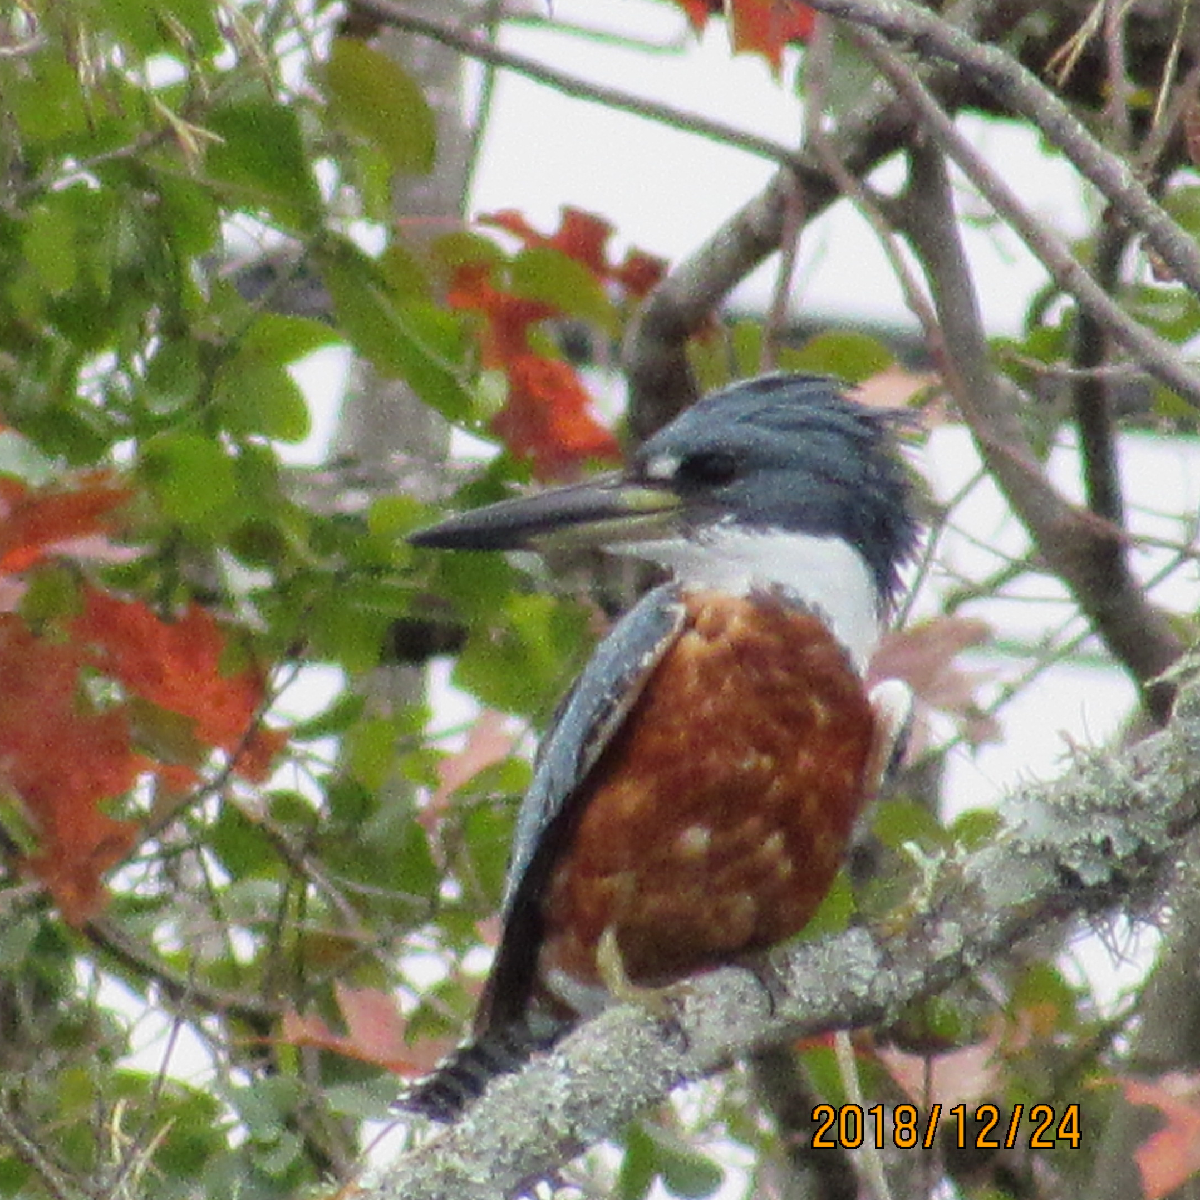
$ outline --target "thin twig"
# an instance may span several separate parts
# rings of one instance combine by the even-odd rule
[[[922,127],[965,174],[993,208],[1017,232],[1061,287],[1097,314],[1117,339],[1168,387],[1200,408],[1200,375],[1185,365],[1177,349],[1128,316],[1075,258],[1063,239],[1030,214],[1018,195],[976,151],[920,79],[916,72],[889,47],[883,38],[868,29],[855,34],[857,44],[920,116]]]
[[[796,160],[794,151],[782,143],[679,108],[616,88],[590,82],[522,54],[504,49],[477,35],[452,28],[440,21],[422,16],[391,0],[355,0],[355,7],[391,27],[434,40],[479,61],[508,69],[565,94],[644,118],[736,148],[780,164],[791,164]]]
[[[1200,251],[1190,234],[1180,228],[1153,198],[1124,159],[1106,150],[1059,98],[1003,48],[978,42],[935,13],[907,0],[811,0],[811,7],[916,46],[924,54],[956,63],[1003,105],[1027,117],[1132,224],[1142,231],[1180,281],[1200,295]]]
[[[95,918],[84,926],[84,933],[95,945],[126,966],[132,968],[144,979],[157,984],[164,994],[174,1002],[202,1008],[206,1011],[233,1017],[259,1027],[271,1024],[283,1015],[283,1005],[241,992],[212,987],[170,969],[152,949],[138,942],[110,918]]]
[[[1182,651],[1183,644],[1162,613],[1148,602],[1141,587],[1119,560],[1114,569],[1110,542],[1123,535],[1118,528],[1070,505],[1050,483],[1030,447],[1021,422],[1018,390],[995,373],[981,321],[977,296],[962,247],[944,162],[933,142],[917,142],[910,151],[908,235],[928,277],[953,359],[947,362],[947,379],[970,426],[984,461],[1051,568],[1070,591],[1112,653],[1140,683],[1145,702],[1157,721],[1166,718],[1172,689],[1159,678]],[[863,34],[874,57],[893,59],[892,52],[874,34]],[[931,135],[941,143],[941,127]]]
[[[78,1200],[87,1194],[81,1187],[74,1183],[64,1170],[51,1160],[37,1138],[29,1134],[19,1123],[4,1101],[5,1097],[0,1092],[0,1133],[19,1159],[37,1175],[40,1183],[55,1200]]]

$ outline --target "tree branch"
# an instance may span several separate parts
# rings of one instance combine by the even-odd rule
[[[1019,234],[1057,283],[1096,315],[1120,342],[1165,384],[1200,408],[1200,374],[1188,368],[1175,347],[1130,318],[1071,253],[1065,242],[1030,214],[1017,195],[977,153],[912,68],[899,58],[878,35],[863,30],[859,35],[859,45],[902,96],[912,104],[923,129],[959,167],[1003,219]]]
[[[1005,804],[1006,827],[986,850],[943,860],[931,882],[929,903],[899,932],[882,933],[862,928],[779,952],[771,958],[780,986],[769,998],[756,974],[733,967],[709,973],[678,989],[678,1023],[670,1028],[639,1009],[620,1005],[581,1027],[552,1053],[538,1056],[518,1075],[498,1079],[461,1121],[398,1160],[364,1194],[374,1200],[489,1200],[514,1195],[579,1151],[622,1128],[633,1116],[684,1080],[699,1079],[764,1045],[835,1029],[881,1023],[921,996],[937,991],[1048,923],[1110,908],[1124,897],[1153,888],[1174,858],[1181,836],[1200,823],[1200,685],[1193,681],[1181,689],[1173,718],[1166,728],[1119,757],[1083,757],[1058,783],[1024,786]]]
[[[1020,423],[1017,389],[999,377],[992,366],[975,291],[963,251],[941,152],[927,143],[915,143],[911,151],[907,233],[928,277],[947,344],[954,354],[943,365],[959,406],[970,424],[985,462],[1054,572],[1063,580],[1109,649],[1140,683],[1147,706],[1159,722],[1170,707],[1170,687],[1155,681],[1180,654],[1183,645],[1163,615],[1150,604],[1129,571],[1114,570],[1109,544],[1122,531],[1068,504],[1050,484],[1031,451]],[[877,63],[910,92],[916,78],[874,34],[862,33],[861,38]],[[923,89],[922,115],[931,118],[923,126],[941,147],[950,142],[960,149],[952,123]]]
[[[628,421],[635,440],[643,440],[689,405],[697,397],[683,346],[688,337],[699,331],[728,293],[781,245],[789,199],[798,181],[805,217],[810,222],[841,194],[820,156],[808,146],[789,170],[781,171],[693,254],[676,264],[647,300],[629,330],[622,356],[629,389]],[[872,99],[842,121],[837,131],[828,137],[830,150],[852,173],[865,174],[901,145],[910,120],[906,106],[892,99]]]
[[[395,29],[431,39],[481,62],[508,69],[567,95],[650,120],[727,145],[780,164],[795,162],[795,153],[790,147],[753,133],[646,97],[582,79],[522,54],[504,49],[478,35],[453,28],[441,21],[428,18],[393,0],[353,0],[353,8]]]
[[[1026,117],[1088,178],[1125,218],[1140,229],[1176,275],[1194,292],[1200,293],[1200,250],[1154,199],[1124,159],[1107,151],[1061,101],[1005,49],[979,42],[944,18],[907,0],[812,0],[811,7],[909,43],[917,53],[957,64],[1007,108]]]

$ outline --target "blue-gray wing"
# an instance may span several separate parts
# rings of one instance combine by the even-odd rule
[[[598,647],[559,708],[556,718],[539,748],[532,781],[517,818],[504,902],[505,925],[502,942],[477,1015],[476,1032],[523,1017],[532,990],[541,940],[540,896],[572,822],[584,781],[684,625],[685,610],[679,587],[671,582],[649,592],[619,622]]]

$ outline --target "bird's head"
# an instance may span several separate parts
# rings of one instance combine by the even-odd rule
[[[834,381],[824,377],[776,374],[736,383],[699,401],[638,448],[625,472],[498,503],[453,517],[411,536],[412,544],[434,548],[509,550],[588,545],[633,554],[677,567],[683,548],[729,545],[728,534],[802,535],[809,539],[845,543],[859,555],[873,582],[879,607],[885,607],[897,588],[899,567],[912,552],[917,538],[905,470],[893,440],[897,414],[868,408],[846,398]]]

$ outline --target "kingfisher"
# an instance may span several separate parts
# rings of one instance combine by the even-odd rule
[[[867,691],[865,667],[900,590],[901,570],[918,541],[910,490],[895,436],[899,415],[858,404],[834,379],[774,373],[734,384],[700,400],[639,447],[623,472],[458,514],[410,537],[417,547],[482,551],[534,550],[586,545],[656,563],[669,577],[644,595],[604,638],[560,705],[536,755],[532,780],[517,817],[504,897],[502,936],[479,1002],[470,1040],[401,1097],[400,1107],[443,1121],[453,1121],[500,1074],[514,1070],[612,998],[654,993],[699,971],[751,958],[802,931],[824,898],[845,856],[857,819],[878,783],[907,709],[907,688],[893,680]]]

